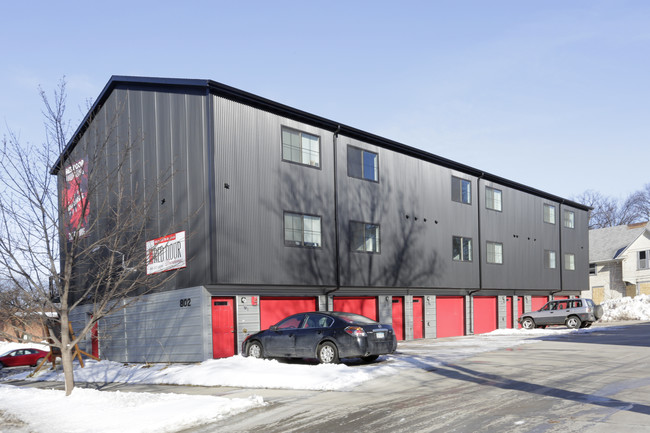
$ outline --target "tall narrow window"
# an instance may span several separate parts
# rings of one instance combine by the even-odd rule
[[[470,238],[454,236],[452,242],[452,256],[453,260],[458,261],[472,261],[472,239]]]
[[[378,154],[369,151],[354,147],[348,145],[348,176],[378,182]]]
[[[543,215],[545,223],[554,224],[556,223],[555,214],[555,206],[547,204],[544,204],[544,215]]]
[[[575,255],[571,253],[567,253],[564,255],[565,261],[565,269],[568,270],[575,270]]]
[[[288,128],[282,127],[282,156],[283,160],[289,161],[314,167],[320,167],[320,137],[303,132],[294,130]]]
[[[350,234],[351,244],[351,250],[357,252],[380,253],[380,226],[375,224],[351,221],[350,226],[351,236]]]
[[[467,204],[471,204],[471,181],[452,176],[452,200],[458,202]]]
[[[503,264],[503,244],[495,242],[487,242],[487,263],[496,264]]]
[[[552,250],[545,250],[544,255],[544,262],[545,268],[550,269],[556,269],[556,252]]]
[[[486,186],[485,192],[485,196],[486,208],[491,210],[502,211],[502,192],[501,190],[489,187]]]
[[[639,270],[644,269],[649,269],[650,267],[650,250],[645,250],[647,251],[638,251],[638,268]]]
[[[563,215],[564,227],[573,229],[575,226],[575,213],[572,211],[565,210]]]
[[[321,217],[285,212],[284,217],[284,233],[285,245],[290,246],[315,247],[321,247]]]

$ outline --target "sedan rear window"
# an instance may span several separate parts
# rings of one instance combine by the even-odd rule
[[[372,324],[379,323],[369,318],[361,315],[351,313],[346,313],[336,312],[331,314],[349,323]]]

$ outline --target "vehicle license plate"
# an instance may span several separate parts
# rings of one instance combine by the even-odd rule
[[[383,332],[376,332],[375,334],[377,339],[383,339],[385,337],[385,333]]]

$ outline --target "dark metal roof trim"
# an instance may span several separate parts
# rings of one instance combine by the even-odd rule
[[[193,90],[199,92],[208,91],[215,95],[317,127],[341,134],[356,139],[426,161],[473,176],[524,192],[579,209],[589,211],[590,207],[560,197],[480,170],[434,154],[364,131],[288,106],[212,80],[194,79],[161,78],[126,76],[112,76],[92,107],[58,159],[51,170],[51,174],[57,174],[61,167],[62,162],[66,159],[112,91],[116,88],[148,88],[160,90],[185,91]]]

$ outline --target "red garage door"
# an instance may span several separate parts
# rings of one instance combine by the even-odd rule
[[[334,297],[333,304],[334,311],[338,311],[349,312],[363,315],[377,321],[377,301],[375,297]]]
[[[437,338],[456,336],[461,336],[465,334],[464,296],[438,296],[436,299],[436,319]]]
[[[424,337],[424,331],[423,333],[424,325],[424,297],[413,297],[413,339],[420,339]]]
[[[530,311],[536,311],[543,307],[548,301],[548,297],[546,296],[532,296],[531,302],[531,306],[532,310]]]
[[[392,319],[393,321],[392,326],[394,330],[397,340],[404,340],[404,297],[392,297]]]
[[[310,311],[317,311],[317,299],[314,297],[261,297],[260,302],[260,313],[261,329],[267,329],[271,326],[277,323],[284,318],[293,314]]]
[[[479,296],[473,297],[474,307],[474,334],[480,334],[490,332],[497,329],[497,297]]]

